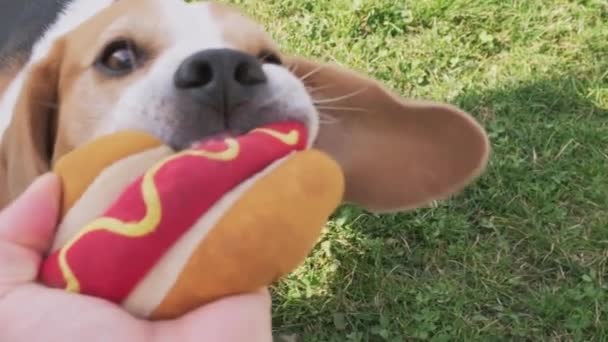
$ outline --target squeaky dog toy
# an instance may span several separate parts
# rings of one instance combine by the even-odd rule
[[[63,217],[50,254],[42,265],[40,279],[45,284],[70,291],[103,298],[120,304],[137,316],[152,319],[168,319],[177,317],[199,306],[224,296],[252,291],[268,285],[295,269],[306,257],[318,239],[322,226],[342,200],[344,185],[342,171],[335,161],[320,151],[308,148],[308,131],[302,123],[282,122],[256,129],[240,137],[203,141],[184,151],[175,152],[152,137],[139,132],[123,132],[100,138],[63,157],[54,168],[63,180]]]

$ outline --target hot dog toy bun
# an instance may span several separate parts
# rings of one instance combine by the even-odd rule
[[[126,131],[107,136],[102,137],[70,153],[58,160],[54,167],[54,172],[58,174],[62,180],[63,188],[63,193],[62,214],[64,215],[80,197],[84,191],[100,173],[104,169],[121,159],[143,151],[152,148],[160,146],[162,142],[148,134],[132,131]]]
[[[306,127],[299,123],[279,123],[260,128],[238,138],[202,142],[188,150],[175,153],[165,146],[159,146],[152,137],[135,149],[132,141],[127,149],[137,154],[115,153],[116,159],[103,157],[104,162],[90,163],[88,158],[71,156],[65,160],[82,161],[80,166],[64,162],[59,170],[97,166],[71,187],[74,200],[66,201],[66,212],[54,249],[42,266],[40,279],[48,285],[103,298],[119,303],[138,316],[155,319],[174,318],[196,307],[223,296],[252,291],[271,283],[297,267],[303,260],[317,240],[324,222],[341,201],[344,189],[343,173],[333,160],[319,151],[305,150],[308,144]],[[112,136],[91,144],[111,141],[115,149],[123,149],[118,141],[129,141]],[[79,174],[62,172],[62,179],[66,184]]]

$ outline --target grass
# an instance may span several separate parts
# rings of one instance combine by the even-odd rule
[[[487,127],[493,142],[493,156],[488,172],[462,194],[431,208],[403,214],[376,216],[350,206],[338,210],[310,259],[294,274],[276,286],[274,293],[274,326],[278,334],[291,335],[302,341],[505,340],[608,341],[608,1],[596,0],[232,0],[265,25],[285,51],[341,63],[378,78],[405,96],[452,102],[473,114]]]

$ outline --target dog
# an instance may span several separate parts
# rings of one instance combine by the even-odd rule
[[[38,176],[50,170],[58,158],[97,137],[121,130],[141,130],[154,135],[176,150],[185,149],[196,140],[221,135],[239,135],[264,124],[284,120],[298,120],[308,125],[315,146],[330,155],[342,166],[346,181],[344,202],[358,205],[373,212],[392,212],[414,209],[457,193],[484,172],[490,153],[488,137],[481,125],[469,115],[452,105],[404,99],[371,78],[340,66],[282,53],[260,25],[230,6],[208,2],[187,3],[180,0],[33,0],[28,2],[11,2],[0,16],[5,29],[0,58],[0,207],[10,203]]]

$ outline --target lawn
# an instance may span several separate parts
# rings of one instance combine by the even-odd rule
[[[473,114],[488,128],[494,151],[488,172],[462,194],[428,208],[404,214],[377,216],[352,207],[341,208],[335,215],[311,258],[294,274],[274,288],[274,324],[277,334],[295,337],[300,341],[507,340],[608,341],[608,1],[602,0],[244,0],[231,0],[266,26],[284,50],[329,61],[335,61],[374,76],[405,96],[451,102]]]

